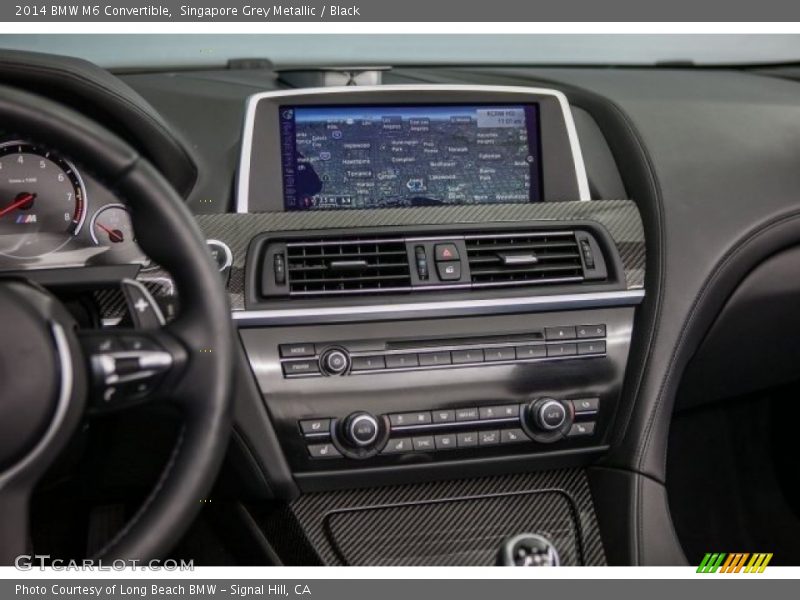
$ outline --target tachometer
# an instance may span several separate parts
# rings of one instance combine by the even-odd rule
[[[79,173],[71,163],[54,152],[20,141],[0,143],[0,255],[22,259],[38,257],[58,250],[80,231],[86,216],[86,190]]]

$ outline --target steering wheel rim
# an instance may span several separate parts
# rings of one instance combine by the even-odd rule
[[[89,119],[48,99],[0,85],[0,128],[6,133],[48,145],[75,162],[127,202],[140,248],[172,275],[182,304],[177,318],[164,328],[185,350],[185,365],[171,397],[181,409],[183,425],[179,439],[156,485],[132,519],[94,557],[106,560],[148,560],[163,556],[188,527],[200,509],[200,501],[212,487],[228,444],[232,417],[233,332],[227,296],[214,263],[191,213],[163,176],[124,141]],[[85,406],[86,373],[75,331],[63,326],[74,362],[67,427],[54,437],[44,460],[23,473],[11,473],[0,464],[0,510],[10,507],[27,516],[26,502],[35,483],[75,429]],[[0,564],[8,564],[21,551],[19,538],[14,544],[0,522]],[[68,319],[59,308],[45,309],[63,324]],[[42,291],[35,301],[50,306]],[[15,529],[13,521],[6,519],[6,528]]]

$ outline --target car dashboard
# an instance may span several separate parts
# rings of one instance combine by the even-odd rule
[[[554,540],[565,564],[681,560],[667,520],[648,520],[639,541],[649,554],[632,556],[629,544],[610,541],[642,524],[618,515],[665,508],[660,400],[677,334],[701,285],[719,257],[755,218],[791,205],[780,189],[760,203],[740,201],[727,174],[742,157],[717,155],[701,174],[695,165],[736,117],[703,107],[710,97],[724,104],[719,82],[738,103],[730,110],[746,112],[754,94],[783,100],[797,111],[796,82],[744,73],[665,70],[404,68],[384,72],[381,86],[303,87],[296,71],[242,70],[123,74],[119,77],[158,112],[187,144],[197,168],[196,182],[185,196],[220,271],[241,345],[235,441],[246,460],[245,475],[256,496],[285,502],[285,510],[265,520],[263,528],[289,562],[310,554],[324,564],[446,564],[461,543],[457,564],[486,564],[503,536],[522,529],[545,533]],[[169,318],[180,309],[169,274],[138,250],[126,202],[52,148],[22,137],[0,141],[0,268],[60,289],[78,283],[90,291],[98,320],[112,328],[129,319],[117,281],[130,277],[144,284]],[[696,223],[709,214],[722,222],[725,235],[705,234]],[[794,177],[780,159],[757,173]],[[304,533],[303,551],[286,541],[297,528]],[[460,525],[426,536],[443,517]],[[786,121],[766,111],[770,131]],[[692,126],[707,135],[692,146]],[[733,206],[720,208],[720,194]]]

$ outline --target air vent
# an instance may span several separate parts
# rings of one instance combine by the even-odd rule
[[[555,284],[581,282],[585,279],[581,254],[581,246],[574,231],[529,232],[470,235],[465,237],[471,279],[473,288]]]
[[[290,296],[303,296],[398,292],[409,291],[412,285],[405,240],[393,238],[346,238],[286,243],[287,282]]]
[[[470,230],[428,231],[421,233],[365,233],[359,236],[346,234],[326,236],[311,232],[298,232],[275,239],[263,234],[251,244],[250,265],[253,256],[258,256],[259,272],[253,279],[261,298],[302,298],[343,295],[367,295],[409,292],[462,291],[508,287],[613,283],[597,233],[586,227],[571,229]]]

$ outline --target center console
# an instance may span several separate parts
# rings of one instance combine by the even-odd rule
[[[505,536],[522,531],[547,534],[566,564],[600,564],[604,560],[584,468],[607,453],[613,436],[638,304],[644,297],[644,238],[637,206],[629,200],[592,200],[571,110],[564,96],[554,90],[452,86],[380,86],[268,92],[251,97],[247,107],[237,190],[237,214],[197,216],[206,236],[225,246],[226,281],[241,342],[274,433],[282,472],[301,493],[270,526],[273,539],[295,539],[298,524],[309,542],[311,555],[293,558],[299,564],[450,564],[453,543],[463,545],[456,564],[488,564]],[[443,517],[465,520],[447,535],[429,535]],[[473,538],[476,513],[491,515],[491,528]],[[250,440],[266,434],[251,422],[236,425]],[[394,536],[398,520],[406,523],[407,543]],[[275,456],[259,456],[268,471]]]
[[[607,450],[627,361],[636,305],[641,301],[643,242],[638,216],[632,203],[589,202],[586,174],[570,109],[563,95],[552,90],[433,86],[385,86],[274,92],[255,95],[248,104],[238,188],[238,209],[248,215],[246,241],[234,248],[230,287],[238,289],[234,317],[248,358],[293,476],[302,490],[417,481],[423,472],[430,478],[503,473],[541,467],[586,465]]]

